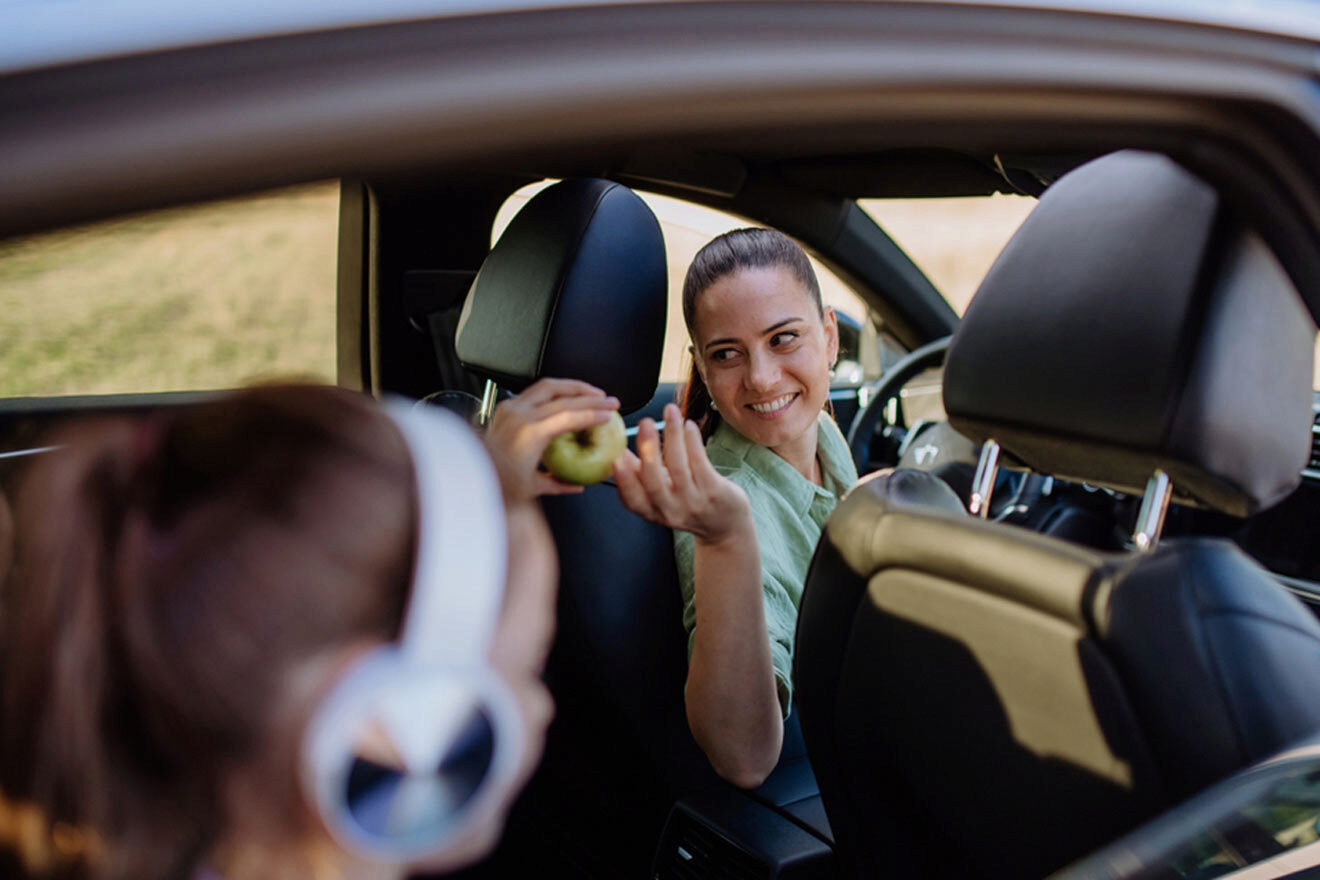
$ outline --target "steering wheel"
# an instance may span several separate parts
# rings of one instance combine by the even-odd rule
[[[971,489],[971,478],[980,447],[944,422],[921,421],[907,431],[897,448],[894,461],[883,464],[928,470],[945,481],[966,501]],[[942,364],[952,337],[946,336],[915,349],[899,361],[879,379],[866,406],[853,421],[847,437],[851,453],[860,474],[870,467],[871,448],[887,402],[901,393],[904,386],[923,371]],[[1024,522],[1031,516],[1034,508],[1048,492],[1053,480],[1037,474],[1001,471],[990,509],[991,518],[1001,521]],[[905,428],[900,415],[895,427]]]
[[[923,371],[942,364],[952,339],[950,335],[932,341],[910,352],[891,367],[877,382],[872,391],[872,396],[865,407],[852,422],[847,438],[851,454],[859,472],[864,472],[870,463],[870,451],[876,430],[888,401],[899,395],[904,386]]]

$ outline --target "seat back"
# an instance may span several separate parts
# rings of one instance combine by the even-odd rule
[[[973,876],[1036,877],[1122,832],[1164,802],[1160,779],[1116,670],[1098,642],[1090,617],[1122,571],[1122,560],[1016,528],[967,517],[952,492],[939,508],[912,502],[908,482],[939,488],[939,479],[921,471],[895,471],[859,484],[832,516],[812,567],[800,612],[795,676],[803,727],[840,856],[852,876]]]
[[[804,732],[844,868],[851,877],[1044,876],[1228,773],[1320,730],[1320,703],[1300,682],[1320,677],[1320,624],[1262,569],[1226,541],[1169,541],[1148,552],[1104,553],[962,513],[922,474],[897,470],[859,484],[830,517],[807,579],[797,633],[795,676]],[[1158,468],[1172,475],[1178,499],[1242,515],[1286,496],[1306,462],[1313,324],[1265,247],[1235,221],[1210,188],[1164,157],[1123,152],[1082,167],[1052,186],[988,275],[950,349],[944,398],[952,425],[977,441],[998,440],[1010,462],[1132,492]],[[1246,397],[1278,418],[1243,427],[1234,408]],[[1118,334],[1124,360],[1110,362],[1097,327]],[[1100,336],[1076,341],[1068,331]]]
[[[667,813],[677,794],[717,780],[688,730],[683,703],[687,648],[671,531],[643,521],[622,506],[615,486],[609,480],[578,495],[546,498],[542,504],[560,556],[557,629],[545,676],[557,706],[542,762],[514,813],[499,856],[499,874],[522,874],[527,851],[541,852],[550,873],[571,868],[578,876],[640,876],[646,871]],[[456,347],[463,366],[515,392],[545,376],[585,380],[618,397],[625,415],[648,404],[656,392],[667,311],[668,268],[659,225],[647,206],[627,188],[605,180],[566,180],[538,193],[511,222],[478,273],[460,319]]]

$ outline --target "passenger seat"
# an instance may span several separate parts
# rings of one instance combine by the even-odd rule
[[[929,473],[880,473],[852,490],[829,519],[808,578],[798,623],[795,676],[803,729],[845,871],[850,877],[1043,877],[1232,772],[1320,730],[1320,623],[1264,570],[1227,540],[1157,540],[1167,498],[1243,516],[1272,505],[1295,489],[1309,452],[1314,324],[1272,253],[1210,186],[1164,156],[1124,151],[1085,165],[1054,183],[992,267],[952,341],[944,376],[945,407],[954,428],[1020,467],[1147,497],[1130,552],[1106,553],[965,514]],[[979,483],[988,487],[993,455],[987,455]]]

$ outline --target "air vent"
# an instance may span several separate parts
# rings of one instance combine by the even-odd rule
[[[1311,448],[1309,462],[1303,472],[1303,476],[1315,481],[1320,481],[1320,410],[1316,410],[1313,422],[1311,440]]]
[[[658,852],[653,875],[654,880],[764,880],[770,876],[770,867],[735,845],[687,813],[676,810],[671,816]]]

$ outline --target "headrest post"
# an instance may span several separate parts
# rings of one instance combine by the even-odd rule
[[[493,415],[498,398],[498,386],[494,381],[487,379],[485,386],[478,416],[478,425],[483,428],[487,427]]]
[[[1133,537],[1133,543],[1139,551],[1147,551],[1153,548],[1160,537],[1172,492],[1172,484],[1167,474],[1162,470],[1156,469],[1149,479],[1138,516]]]
[[[985,441],[982,447],[972,486],[968,507],[969,513],[987,519],[991,496],[997,474],[1000,445],[991,437]]]

